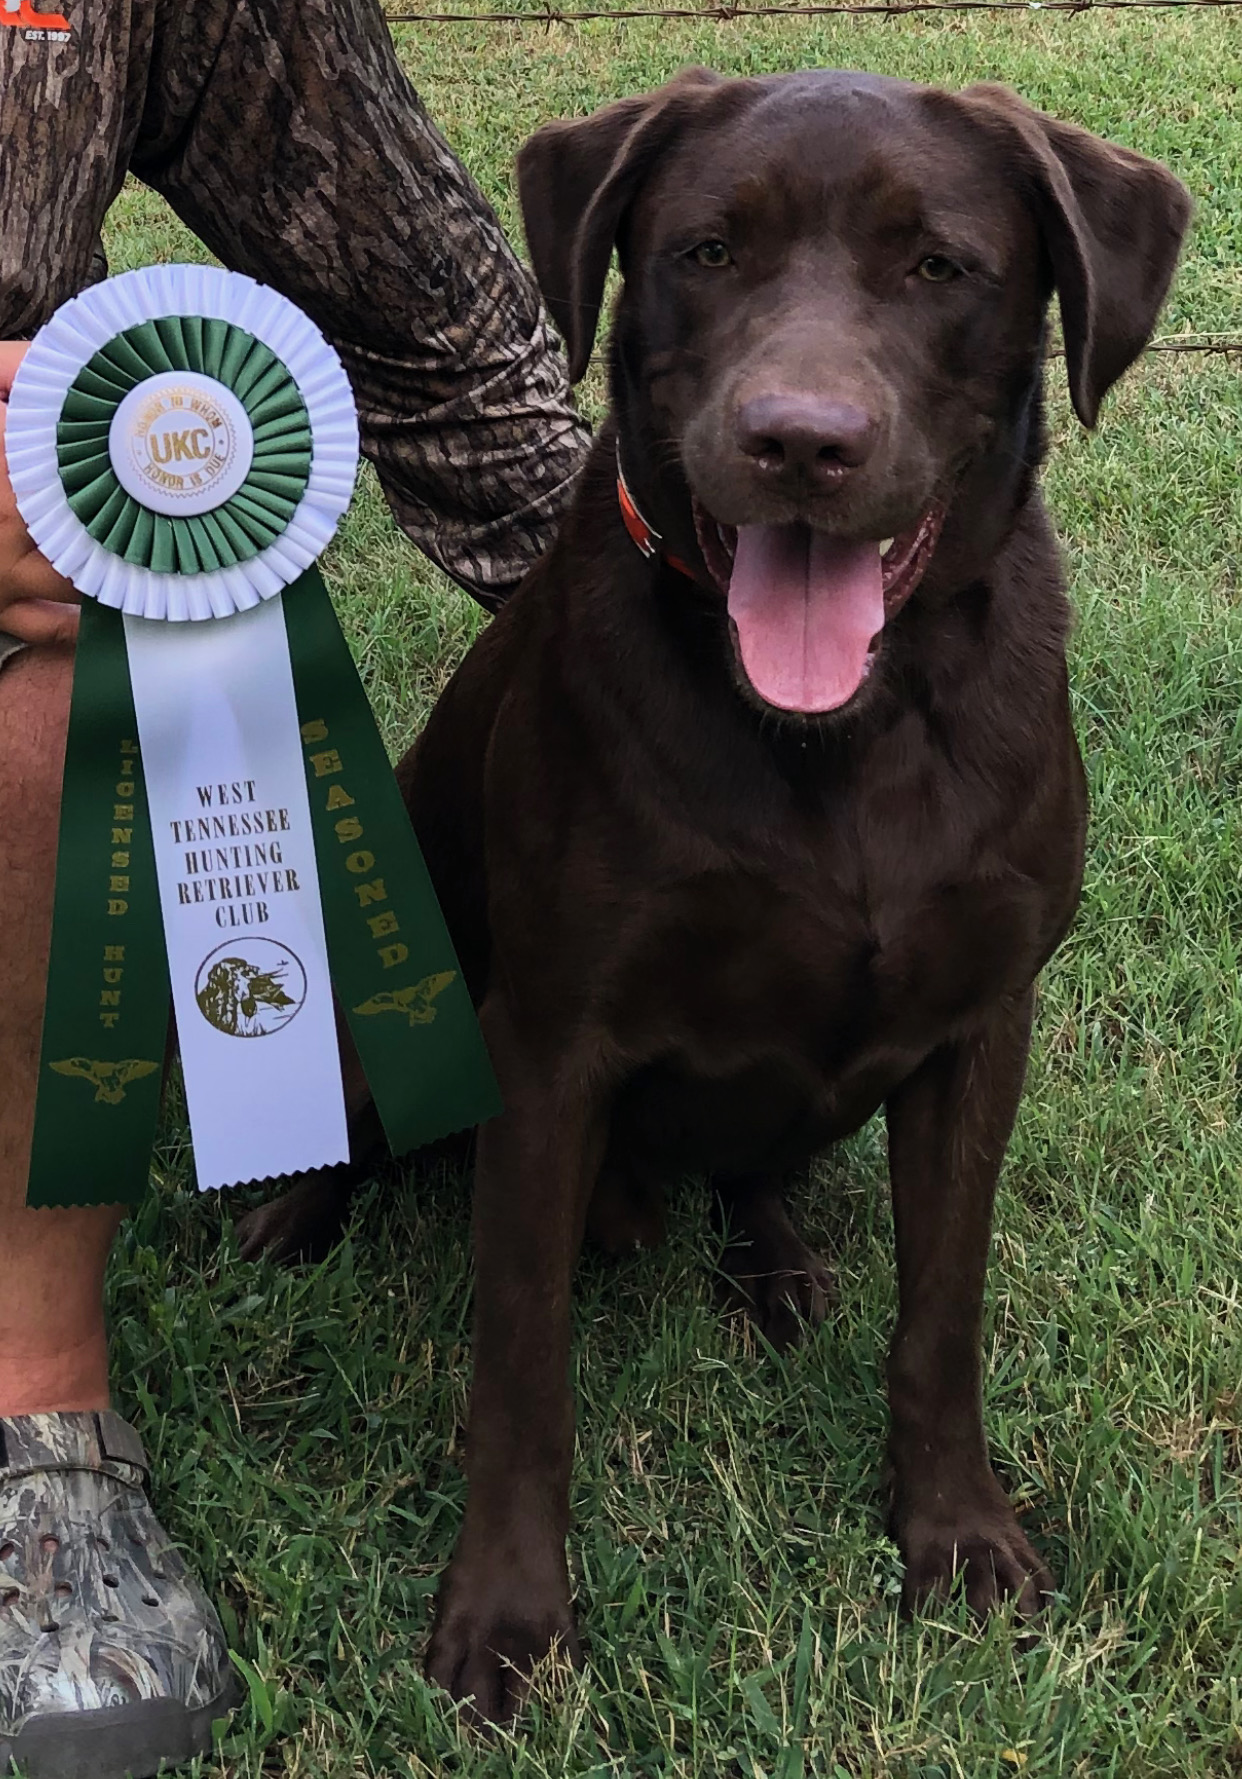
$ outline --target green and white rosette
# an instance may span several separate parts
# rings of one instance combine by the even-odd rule
[[[35,339],[14,382],[5,432],[9,470],[18,505],[38,547],[84,596],[67,746],[47,1002],[28,1198],[36,1206],[136,1202],[147,1181],[168,1040],[170,986],[200,1187],[213,1188],[346,1161],[348,1140],[334,999],[349,1026],[394,1154],[492,1116],[499,1098],[468,993],[376,727],[316,563],[351,499],[359,447],[350,384],[333,350],[296,306],[251,279],[205,267],[162,267],[112,278],[63,306]]]

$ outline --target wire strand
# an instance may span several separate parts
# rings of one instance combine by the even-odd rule
[[[547,4],[516,10],[386,12],[389,24],[508,24],[546,27],[596,21],[621,21],[641,19],[667,19],[727,22],[741,18],[801,18],[845,15],[887,18],[918,14],[995,12],[1073,14],[1103,10],[1116,12],[1157,10],[1226,9],[1242,6],[1242,0],[863,0],[859,3],[748,5],[719,0],[714,4],[675,7],[563,8]]]

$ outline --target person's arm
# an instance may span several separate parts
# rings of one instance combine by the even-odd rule
[[[21,342],[0,342],[0,659],[6,652],[5,637],[29,644],[70,643],[76,636],[79,618],[76,594],[69,584],[36,549],[16,505],[8,475],[4,451],[4,432],[8,398],[15,373],[28,345]]]
[[[342,355],[358,402],[364,451],[375,463],[397,520],[424,551],[485,604],[498,604],[550,540],[582,460],[588,434],[573,409],[562,358],[555,351],[533,282],[516,260],[491,209],[428,118],[403,73],[375,0],[249,0],[170,0],[153,64],[147,119],[132,163],[224,263],[276,287],[314,318]]]

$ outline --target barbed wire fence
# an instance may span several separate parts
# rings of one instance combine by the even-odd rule
[[[747,4],[721,0],[705,0],[702,5],[565,7],[548,0],[533,0],[528,7],[473,10],[385,10],[388,25],[499,26],[535,28],[545,31],[582,24],[654,20],[712,23],[727,23],[737,20],[803,20],[822,17],[857,17],[881,20],[950,14],[1060,15],[1069,18],[1091,12],[1226,11],[1242,9],[1242,0],[859,0],[835,3]],[[1148,354],[1201,355],[1242,355],[1242,333],[1196,332],[1153,340],[1146,349]]]
[[[710,0],[699,6],[629,6],[586,8],[567,8],[533,0],[530,6],[512,9],[387,12],[388,23],[471,23],[549,26],[594,21],[622,21],[640,19],[672,19],[723,23],[738,18],[801,18],[842,15],[893,18],[917,14],[982,13],[1069,13],[1208,9],[1226,10],[1242,6],[1242,0],[859,0],[855,3],[810,3],[753,5]]]

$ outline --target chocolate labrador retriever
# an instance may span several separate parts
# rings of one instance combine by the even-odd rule
[[[894,1533],[904,1558],[906,1603],[947,1589],[957,1571],[978,1610],[1009,1596],[1031,1616],[1054,1585],[990,1468],[981,1413],[981,1321],[994,1191],[1024,1080],[1035,979],[1068,927],[1080,889],[1086,794],[1067,699],[1064,577],[1036,478],[1044,447],[1041,386],[1050,293],[1058,290],[1072,402],[1084,424],[1151,335],[1190,211],[1183,187],[1159,165],[1048,118],[996,86],[950,93],[838,71],[731,80],[692,70],[659,91],[538,131],[518,160],[533,265],[579,377],[588,364],[614,244],[624,273],[610,353],[612,407],[556,545],[464,661],[401,773],[410,808],[477,998],[507,1107],[478,1137],[476,1325],[466,1521],[440,1597],[429,1674],[488,1719],[510,1715],[532,1664],[557,1641],[576,1647],[565,1548],[574,1421],[569,1381],[571,1276],[587,1228],[613,1247],[656,1237],[660,1177],[707,1171],[731,1233],[726,1262],[775,1341],[824,1315],[825,1269],[792,1228],[782,1178],[885,1109],[901,1302],[889,1366]]]

